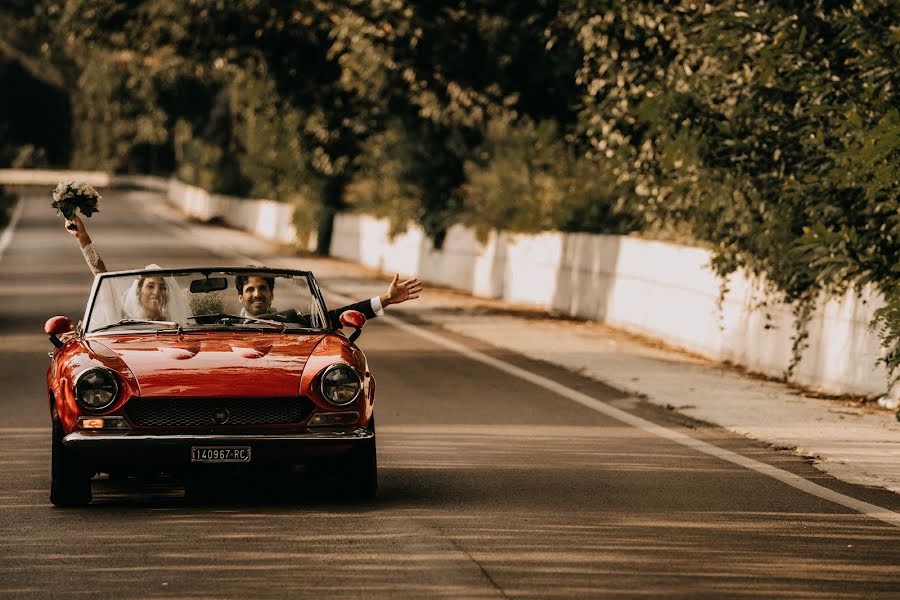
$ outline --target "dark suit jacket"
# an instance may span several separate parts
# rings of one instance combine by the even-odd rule
[[[338,319],[345,310],[357,310],[366,316],[367,319],[373,319],[378,316],[372,308],[372,299],[361,300],[340,308],[328,311],[328,317],[332,323],[339,323]]]
[[[342,313],[348,310],[356,310],[363,313],[368,320],[377,317],[376,313],[372,309],[371,300],[367,299],[336,309],[328,311],[328,318],[333,328],[341,328],[339,318]],[[309,315],[301,315],[294,308],[263,315],[259,315],[258,318],[285,322],[292,322],[304,324],[309,324],[310,320]]]
[[[356,302],[338,309],[328,311],[328,316],[330,321],[336,328],[341,326],[339,320],[340,315],[347,310],[356,310],[363,313],[368,320],[377,317],[376,313],[372,309],[370,298],[362,301]]]

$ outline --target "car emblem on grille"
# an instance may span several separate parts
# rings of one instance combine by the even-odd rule
[[[213,413],[213,419],[216,424],[224,424],[228,422],[230,415],[228,410],[224,408],[217,408]]]

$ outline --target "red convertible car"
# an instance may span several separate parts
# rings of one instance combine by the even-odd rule
[[[64,315],[48,319],[45,329],[55,347],[47,377],[52,429],[51,503],[65,507],[88,505],[92,498],[91,479],[96,474],[169,473],[181,476],[192,473],[231,473],[222,463],[238,464],[240,469],[316,464],[334,466],[342,490],[359,498],[374,498],[377,486],[374,404],[375,382],[362,351],[354,344],[367,318],[358,310],[328,311],[314,277],[310,272],[254,268],[199,268],[195,269],[122,271],[101,274],[95,279],[83,320],[76,326]],[[348,338],[342,333],[341,326],[356,329]]]

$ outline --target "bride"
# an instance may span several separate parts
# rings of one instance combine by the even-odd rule
[[[121,308],[122,318],[145,320],[184,322],[189,313],[179,286],[174,277],[143,275],[134,280],[128,289],[123,292],[121,298]],[[66,231],[77,239],[86,262],[94,275],[107,272],[106,266],[95,247],[82,220],[75,214],[72,220],[66,220]],[[157,264],[149,264],[145,269],[161,269]]]

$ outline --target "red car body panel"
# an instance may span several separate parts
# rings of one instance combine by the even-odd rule
[[[360,411],[362,423],[368,423],[373,411],[374,399],[374,379],[368,371],[366,360],[362,352],[341,337],[335,336],[327,336],[322,339],[317,347],[316,352],[309,357],[307,367],[302,374],[301,389],[306,390],[306,395],[321,405],[328,406],[327,402],[323,399],[316,383],[318,375],[328,366],[336,362],[335,357],[339,356],[341,361],[353,366],[361,375],[363,387],[360,397],[353,405]]]
[[[55,355],[48,371],[48,388],[66,434],[75,430],[79,416],[122,414],[123,407],[132,397],[151,398],[185,397],[185,401],[196,398],[308,397],[322,411],[357,410],[360,414],[358,426],[365,427],[371,419],[374,400],[374,380],[368,372],[366,360],[362,352],[339,334],[266,334],[229,331],[155,335],[142,334],[98,335],[83,339],[70,336]],[[122,389],[116,402],[103,411],[86,411],[75,402],[73,389],[74,381],[81,372],[96,366],[103,366],[117,372]],[[322,398],[317,378],[326,367],[337,362],[347,363],[355,368],[362,378],[362,391],[356,401],[346,407],[335,407]]]
[[[299,393],[300,376],[312,351],[321,339],[323,335],[252,335],[233,333],[206,333],[167,337],[148,336],[144,335],[105,337],[95,340],[123,359],[137,378],[141,397],[204,396],[235,397],[270,396],[288,397]]]
[[[119,398],[109,409],[94,414],[108,414],[121,407],[128,398],[139,395],[138,383],[130,369],[119,356],[91,340],[69,336],[65,345],[56,353],[48,371],[48,388],[64,429],[68,433],[75,429],[78,417],[85,413],[74,399],[74,381],[81,372],[94,367],[106,367],[118,373],[121,387]]]

